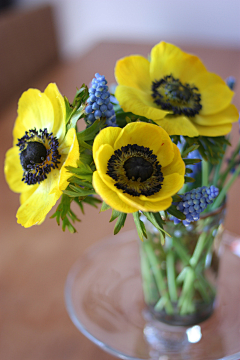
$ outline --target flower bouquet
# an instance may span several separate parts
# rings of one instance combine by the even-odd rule
[[[13,132],[13,147],[6,153],[5,176],[11,190],[20,194],[20,206],[17,212],[17,222],[26,228],[41,224],[54,205],[60,200],[53,217],[61,227],[75,233],[74,222],[80,220],[71,208],[74,202],[83,213],[85,203],[96,207],[101,203],[101,211],[112,209],[111,221],[116,220],[114,234],[118,233],[124,225],[127,215],[132,213],[140,241],[140,258],[144,296],[150,312],[154,317],[170,324],[187,325],[198,323],[212,314],[215,298],[219,256],[219,248],[225,211],[227,192],[240,172],[239,157],[240,141],[227,164],[224,157],[230,142],[229,134],[233,123],[238,120],[239,114],[232,102],[234,82],[230,77],[226,83],[218,75],[209,72],[198,57],[184,52],[174,45],[162,42],[153,47],[149,60],[136,54],[117,61],[115,72],[117,86],[111,95],[105,77],[96,73],[89,88],[84,84],[78,89],[72,102],[60,94],[56,84],[50,83],[43,93],[36,89],[30,89],[23,93],[18,103],[18,113]],[[87,123],[84,131],[78,131],[78,121]]]

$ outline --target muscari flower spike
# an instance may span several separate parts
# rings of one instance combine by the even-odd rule
[[[172,204],[176,205],[177,210],[181,211],[186,217],[186,219],[182,221],[185,226],[189,225],[191,222],[199,220],[201,211],[202,212],[205,210],[209,204],[212,204],[214,199],[218,196],[219,192],[218,188],[212,185],[213,186],[207,187],[205,186],[197,188],[187,192],[183,195],[180,195],[182,201]],[[174,224],[178,224],[181,220],[173,216],[170,216],[170,219],[174,221]]]
[[[102,117],[106,117],[106,126],[116,126],[116,119],[115,112],[112,105],[110,101],[110,94],[108,90],[107,82],[104,76],[96,73],[94,78],[93,78],[91,87],[89,88],[89,92],[90,96],[87,100],[88,105],[85,109],[85,113],[87,114],[86,120],[89,125],[93,124],[96,120]]]
[[[231,90],[235,90],[234,89],[236,85],[236,81],[235,77],[231,76],[229,76],[228,78],[227,76],[226,83]]]

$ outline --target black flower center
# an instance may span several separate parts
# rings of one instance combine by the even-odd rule
[[[57,168],[60,163],[59,158],[60,160],[61,156],[58,151],[59,142],[56,137],[54,137],[52,133],[48,133],[47,129],[37,131],[36,129],[32,129],[25,132],[25,134],[22,138],[18,140],[17,146],[19,146],[20,150],[20,160],[23,170],[23,176],[22,180],[29,185],[33,185],[39,183],[47,178],[47,174],[51,172],[51,170]]]
[[[126,172],[126,176],[127,176],[129,180],[138,180],[139,178],[140,182],[141,182],[145,181],[150,178],[153,172],[153,167],[151,163],[142,157],[133,157],[126,160],[126,161],[123,166]]]
[[[161,171],[161,166],[158,161],[156,155],[154,155],[152,150],[147,147],[139,146],[135,144],[131,145],[124,146],[120,149],[116,150],[109,160],[107,167],[107,174],[116,181],[115,186],[119,189],[123,190],[123,192],[133,196],[139,196],[141,195],[150,196],[160,191],[163,180],[163,175]]]
[[[27,171],[28,169],[28,165],[30,165],[30,167],[34,164],[40,164],[44,161],[46,160],[47,152],[46,148],[45,147],[42,143],[36,142],[28,142],[27,145],[26,149],[21,152],[20,154],[20,158],[21,164],[24,170]]]
[[[152,95],[154,102],[158,105],[164,110],[172,111],[174,115],[184,115],[188,117],[192,117],[199,113],[202,108],[201,101],[201,96],[197,87],[193,85],[193,87],[187,83],[183,84],[179,79],[175,79],[172,75],[168,75],[158,81],[154,81],[152,84]]]

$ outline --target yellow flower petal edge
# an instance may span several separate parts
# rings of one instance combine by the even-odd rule
[[[235,122],[239,119],[233,111],[229,112],[226,111],[231,104],[233,93],[219,76],[208,71],[202,62],[197,56],[186,53],[176,46],[165,42],[161,42],[152,48],[150,62],[139,55],[134,55],[123,58],[116,62],[115,75],[118,84],[115,95],[120,105],[125,112],[132,112],[137,115],[143,116],[154,121],[160,126],[166,130],[169,135],[182,135],[191,137],[202,136],[223,136],[229,133],[232,127],[228,125]],[[207,116],[208,124],[200,124],[199,119]],[[218,114],[221,119],[219,125],[216,120]]]
[[[97,171],[96,170],[93,174],[93,185],[95,189],[98,194],[101,194],[102,199],[107,203],[113,208],[116,210],[126,213],[132,213],[137,211],[139,209],[134,207],[127,204],[119,198],[118,194],[110,189],[102,180]]]
[[[19,138],[23,136],[25,132],[34,127],[38,130],[43,129],[46,124],[49,132],[52,132],[56,119],[54,117],[54,108],[52,103],[48,96],[40,91],[36,89],[29,89],[23,93],[19,101],[18,106],[18,114],[13,131],[14,145],[17,143]]]
[[[43,93],[36,89],[30,89],[23,93],[19,101],[18,114],[14,128],[13,134],[14,138],[14,146],[7,151],[6,155],[4,168],[6,180],[13,191],[20,193],[20,201],[21,205],[17,212],[17,219],[18,223],[25,227],[30,227],[37,224],[41,224],[50,210],[55,204],[68,184],[67,179],[72,175],[66,171],[66,166],[76,166],[79,158],[79,146],[75,129],[70,129],[67,133],[65,122],[66,112],[64,100],[56,85],[57,84],[49,84]],[[27,165],[32,164],[30,170]],[[38,169],[42,169],[40,173]]]
[[[26,228],[30,227],[34,225],[40,225],[43,221],[48,213],[56,203],[60,196],[61,196],[62,192],[58,190],[51,194],[50,194],[48,190],[48,186],[52,187],[51,186],[50,181],[54,181],[50,175],[49,177],[49,181],[44,183],[40,184],[30,197],[20,206],[17,212],[17,222]]]
[[[121,67],[121,72],[115,75],[118,76],[117,80],[119,84],[123,83],[127,86],[136,88],[142,90],[148,90],[151,85],[150,73],[149,72],[150,65],[149,61],[145,58],[141,56],[135,55],[137,56],[131,56],[119,61],[118,65]]]
[[[59,182],[58,186],[60,190],[65,190],[68,185],[68,183],[67,179],[68,179],[70,175],[66,168],[68,166],[76,167],[77,165],[77,161],[79,158],[79,144],[77,140],[76,130],[72,128],[68,131],[64,140],[60,148],[61,148],[62,154],[67,154],[66,160],[64,161],[63,165],[60,170],[60,173]]]
[[[130,213],[140,210],[145,211],[151,211],[155,212],[167,209],[172,204],[172,196],[180,190],[184,183],[185,165],[181,157],[180,152],[175,144],[173,144],[168,134],[163,129],[156,125],[140,122],[135,122],[127,125],[122,129],[113,133],[113,139],[111,139],[111,128],[103,129],[96,137],[93,144],[94,152],[94,160],[96,167],[93,178],[93,185],[96,191],[109,206],[119,211]]]

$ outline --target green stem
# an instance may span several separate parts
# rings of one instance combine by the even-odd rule
[[[216,166],[215,169],[213,179],[213,184],[216,188],[218,186],[219,176],[220,170],[222,165],[223,157]]]
[[[186,249],[179,241],[179,239],[177,239],[174,237],[172,237],[172,242],[173,246],[181,260],[185,265],[188,265],[190,258]]]
[[[177,300],[177,291],[176,280],[175,269],[174,258],[174,254],[172,250],[169,250],[166,257],[167,276],[168,286],[170,298],[172,302],[176,302]]]
[[[191,266],[195,268],[198,262],[203,250],[205,243],[206,237],[206,233],[203,232],[199,237],[193,254],[189,262]]]
[[[190,267],[188,267],[182,288],[182,292],[178,302],[178,307],[180,307],[180,314],[183,315],[187,313],[188,311],[188,306],[192,306],[192,302],[193,292],[194,286],[195,274],[194,270]]]
[[[144,296],[146,303],[151,304],[153,304],[158,300],[159,296],[156,287],[155,281],[151,271],[151,268],[147,257],[145,253],[142,248],[141,243],[140,248],[140,259],[141,263],[142,279],[143,288]]]
[[[209,176],[209,165],[207,161],[203,159],[202,160],[202,186],[208,186]]]
[[[206,290],[205,286],[203,286],[202,282],[197,279],[194,285],[197,290],[198,290],[201,295],[203,300],[208,303],[209,301],[210,303],[210,298]]]
[[[153,273],[160,296],[164,297],[166,299],[166,303],[165,307],[168,314],[172,314],[173,312],[173,308],[169,298],[169,296],[166,285],[164,281],[164,277],[161,270],[159,266],[159,262],[152,248],[151,244],[149,244],[147,240],[143,244],[144,247]]]
[[[229,163],[226,169],[222,175],[221,173],[220,180],[220,184],[219,184],[222,189],[224,186],[224,184],[228,176],[234,165],[235,159],[238,154],[240,150],[240,142],[239,140],[238,144],[235,149],[232,155]]]
[[[234,182],[240,173],[240,165],[239,165],[234,173],[231,177],[227,184],[223,187],[218,196],[214,202],[211,208],[211,210],[213,210],[220,206],[224,199],[227,193]]]

